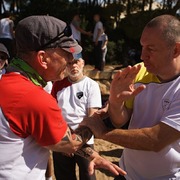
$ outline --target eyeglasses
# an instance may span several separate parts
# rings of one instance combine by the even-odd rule
[[[64,32],[62,32],[54,38],[50,40],[50,41],[43,45],[37,50],[39,50],[47,48],[50,44],[54,43],[58,40],[66,36],[66,37],[70,37],[72,35],[72,31],[70,26],[68,24],[63,31]]]

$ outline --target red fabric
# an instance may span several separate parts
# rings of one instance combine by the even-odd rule
[[[62,116],[61,111],[58,106],[54,98],[43,90],[41,87],[38,87],[25,77],[19,74],[13,73],[2,75],[2,79],[0,81],[0,106],[2,109],[3,113],[8,121],[11,129],[15,134],[23,138],[27,138],[30,134],[40,145],[45,146],[52,145],[57,143],[61,140],[65,133],[67,129],[67,125]]]
[[[58,91],[61,91],[62,89],[72,85],[72,84],[68,79],[68,77],[64,78],[64,79],[60,81],[56,81],[53,85],[52,92],[51,93],[54,98],[57,99],[57,95],[56,97]]]

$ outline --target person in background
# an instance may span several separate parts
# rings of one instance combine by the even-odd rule
[[[81,20],[79,15],[77,14],[76,13],[73,17],[71,22],[70,25],[72,32],[73,37],[80,45],[81,43],[81,34],[88,35],[86,36],[90,36],[93,34],[90,32],[88,32],[82,29],[81,26]]]
[[[86,36],[90,36],[93,34],[90,32],[88,32],[82,29],[81,26],[81,20],[79,14],[75,14],[73,17],[71,22],[70,25],[72,31],[72,35],[75,40],[81,45],[81,34],[88,35]],[[83,52],[79,53],[79,55],[82,59],[82,53]]]
[[[48,81],[56,81],[64,78],[67,63],[73,59],[73,54],[80,53],[82,49],[72,37],[71,31],[65,22],[51,16],[29,16],[19,22],[16,28],[15,32],[17,52],[17,57],[13,59],[6,69],[6,72],[1,76],[0,83],[0,87],[1,91],[0,96],[0,144],[4,144],[0,146],[0,179],[12,179],[17,180],[21,179],[32,180],[44,180],[49,156],[49,150],[66,153],[73,153],[78,154],[90,161],[89,172],[91,175],[96,167],[108,169],[116,175],[120,173],[127,174],[117,166],[103,158],[86,144],[92,135],[91,131],[87,127],[82,128],[76,133],[71,132],[62,116],[61,111],[55,99],[42,88],[46,86]],[[100,116],[94,116],[92,119],[100,118]]]
[[[3,17],[0,21],[0,43],[4,44],[8,50],[10,57],[10,59],[12,59],[14,50],[14,45],[13,41],[14,37],[13,28],[14,30],[14,24],[13,20],[10,19],[10,12],[6,11],[5,13],[4,11]]]
[[[57,100],[58,104],[62,111],[62,114],[70,128],[74,131],[78,128],[79,125],[85,117],[89,117],[93,115],[101,106],[101,95],[98,83],[83,74],[84,60],[77,54],[73,60],[67,63],[67,74],[68,76],[64,79],[60,81],[56,81],[53,85],[52,94]],[[53,158],[55,175],[57,180],[76,180],[76,163],[79,167],[79,180],[95,180],[95,174],[91,175],[88,174],[89,161],[85,159],[78,155],[68,156],[62,153],[53,152]],[[94,136],[86,143],[93,148],[94,140]]]
[[[100,16],[99,14],[95,14],[94,16],[94,20],[96,24],[95,25],[93,33],[94,50],[94,58],[95,70],[100,70],[101,72],[102,68],[102,64],[103,62],[102,55],[102,35],[104,31],[103,30],[103,24],[100,20]]]
[[[111,84],[108,110],[112,124],[118,129],[108,130],[102,121],[87,121],[86,125],[91,128],[96,137],[100,138],[125,147],[119,164],[121,168],[128,172],[124,177],[117,176],[114,180],[120,180],[124,179],[131,180],[165,180],[180,179],[180,21],[176,17],[169,15],[161,15],[151,20],[145,27],[142,33],[140,41],[142,48],[141,58],[144,62],[132,67],[130,66],[116,74]],[[128,130],[119,129],[128,121],[130,121]]]
[[[8,50],[7,49],[4,45],[0,43],[0,74],[4,74],[5,72],[5,71],[4,67],[8,64],[9,54]]]
[[[108,41],[108,37],[106,33],[105,32],[105,26],[104,29],[103,27],[104,31],[102,35],[102,60],[101,69],[103,72],[105,65],[106,61],[107,47]]]

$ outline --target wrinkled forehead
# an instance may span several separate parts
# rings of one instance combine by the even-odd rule
[[[77,59],[73,59],[69,61],[68,60],[68,65],[79,64],[84,64],[84,60],[81,58]]]
[[[141,36],[140,41],[141,44],[153,42],[154,43],[157,41],[164,41],[163,38],[162,34],[162,30],[160,28],[156,27],[145,27],[143,31]]]

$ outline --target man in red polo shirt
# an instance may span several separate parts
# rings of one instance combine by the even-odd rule
[[[95,166],[108,169],[115,174],[124,173],[120,168],[99,156],[97,152],[94,151],[85,144],[89,140],[85,136],[83,130],[79,134],[72,134],[62,116],[59,108],[55,99],[42,89],[48,81],[52,81],[64,78],[64,72],[67,61],[72,60],[73,56],[72,53],[79,53],[82,49],[71,36],[71,32],[65,22],[50,16],[31,16],[20,21],[16,28],[17,58],[14,59],[7,68],[5,74],[2,75],[0,81],[0,131],[0,179],[13,179],[40,180],[45,179],[45,172],[49,155],[49,150],[70,153],[77,153],[87,158],[91,161],[90,166],[90,173],[92,173]]]

